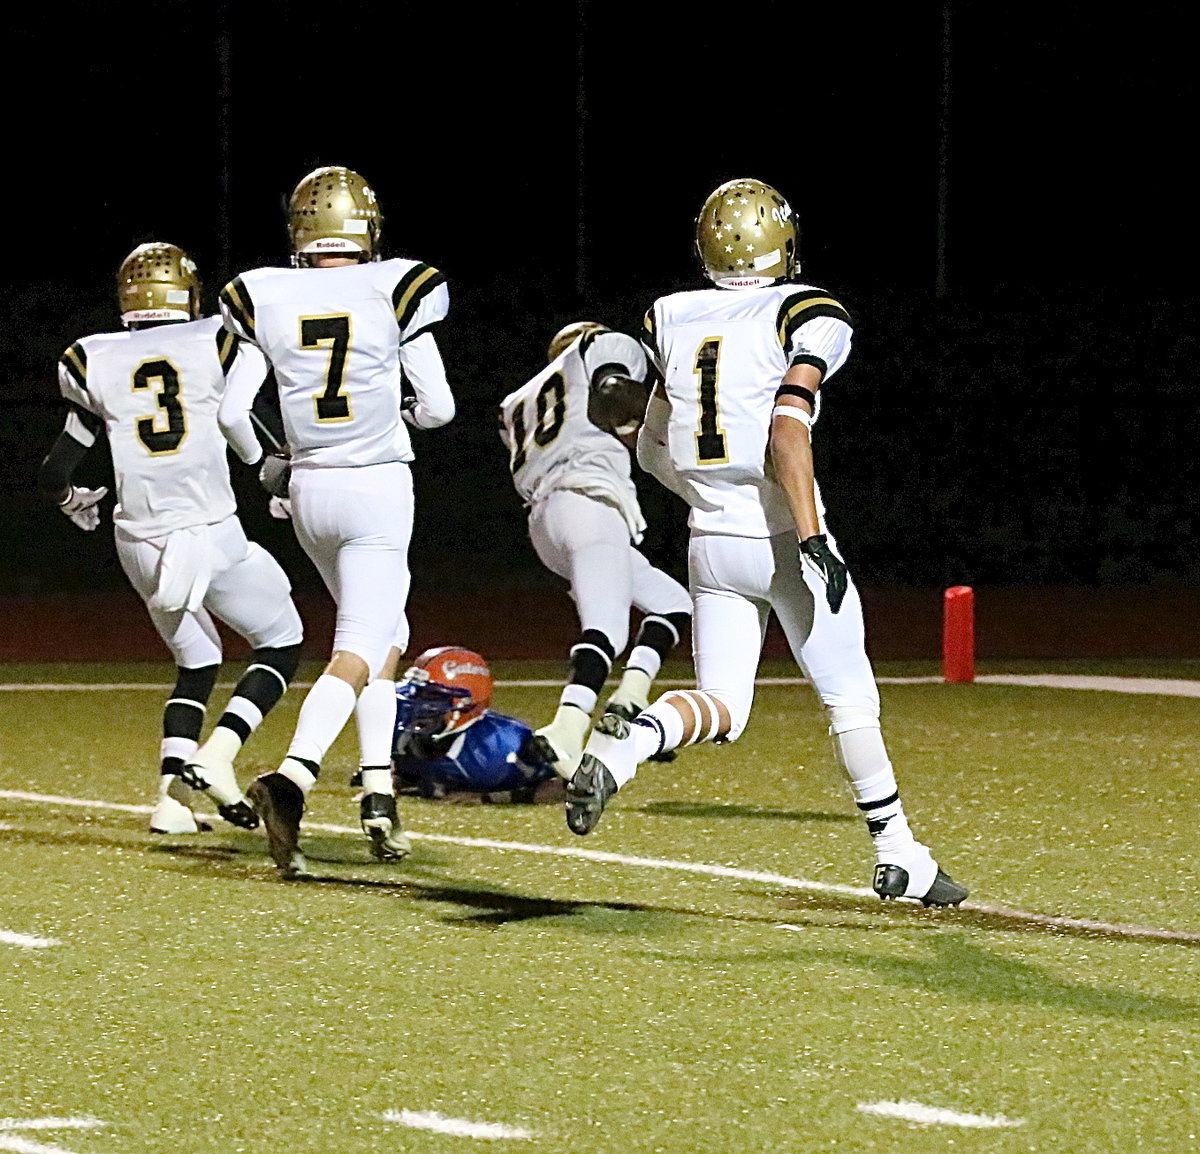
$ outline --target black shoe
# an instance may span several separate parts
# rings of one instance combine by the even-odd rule
[[[303,876],[308,873],[305,859],[298,846],[300,822],[304,812],[304,794],[293,781],[281,774],[274,772],[258,777],[247,790],[247,797],[264,824],[271,856],[284,878]]]
[[[371,841],[372,851],[377,859],[382,861],[403,859],[411,852],[411,843],[404,833],[397,812],[395,797],[380,793],[370,793],[363,796],[360,803],[360,820],[364,832]]]
[[[958,906],[969,894],[968,888],[956,882],[939,869],[929,890],[919,899],[925,907],[947,907]],[[898,865],[878,864],[875,869],[873,880],[873,890],[884,900],[904,897],[909,883],[908,871]]]
[[[363,782],[362,771],[361,767],[353,773],[349,779],[349,785],[353,788],[362,788]]]
[[[259,816],[246,801],[240,801],[231,805],[218,805],[217,810],[222,819],[230,824],[244,829],[251,830],[258,828],[260,821]]]
[[[571,831],[578,835],[586,835],[595,828],[609,799],[617,792],[618,787],[609,770],[593,755],[585,753],[579,767],[567,785],[567,796],[565,807],[567,824]]]

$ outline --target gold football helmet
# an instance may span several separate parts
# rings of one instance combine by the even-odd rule
[[[575,341],[587,334],[606,330],[607,326],[595,321],[577,321],[563,327],[553,337],[548,347],[547,354],[548,362],[553,361],[567,349]]]
[[[345,167],[327,166],[312,171],[299,182],[289,200],[287,212],[289,238],[294,265],[308,265],[314,257],[322,255],[357,255],[366,260],[377,260],[382,218],[374,191],[361,175]]]
[[[201,308],[201,285],[195,264],[185,252],[173,244],[154,242],[139,245],[121,263],[117,278],[117,289],[122,321],[127,325],[153,321],[189,321],[199,317]]]
[[[772,187],[754,179],[737,179],[722,184],[707,199],[696,221],[696,249],[707,276],[719,286],[733,288],[759,287],[781,278],[790,278],[798,273],[798,229],[794,215],[786,200]]]

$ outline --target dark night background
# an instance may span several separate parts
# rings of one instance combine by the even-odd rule
[[[187,248],[200,263],[210,309],[223,279],[249,266],[286,261],[281,199],[317,163],[360,169],[380,194],[386,251],[438,265],[451,281],[451,317],[438,336],[461,409],[453,426],[417,437],[416,589],[543,584],[495,432],[495,402],[538,369],[551,332],[581,315],[633,327],[656,294],[699,284],[691,250],[693,218],[709,190],[730,177],[753,175],[781,189],[799,214],[804,279],[834,291],[857,319],[854,356],[829,386],[818,440],[818,475],[851,566],[862,584],[1192,584],[1200,577],[1194,495],[1200,471],[1195,207],[1196,65],[1185,7],[1140,4],[1110,21],[1091,4],[952,4],[945,293],[936,292],[944,5],[845,5],[505,4],[483,9],[428,5],[155,4],[39,6],[8,17],[8,57],[24,64],[4,79],[9,166],[2,285],[6,412],[0,430],[0,473],[6,510],[0,594],[122,587],[109,533],[81,534],[34,493],[35,468],[61,426],[53,362],[74,338],[115,326],[114,269],[134,243],[163,238]],[[315,574],[244,472],[238,481],[247,528],[283,558],[297,585],[316,585]],[[680,505],[647,484],[648,553],[679,572],[686,534]],[[107,454],[99,448],[79,479],[103,480]]]

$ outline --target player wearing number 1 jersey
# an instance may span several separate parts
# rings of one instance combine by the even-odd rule
[[[697,220],[697,247],[706,273],[717,287],[662,297],[647,314],[647,345],[663,376],[661,391],[649,408],[639,447],[646,466],[685,498],[691,507],[689,564],[698,690],[667,693],[629,725],[615,718],[602,718],[568,787],[567,820],[574,833],[590,833],[610,796],[633,777],[639,762],[660,751],[704,740],[733,741],[749,718],[763,633],[771,610],[780,620],[795,658],[811,681],[828,716],[836,754],[847,773],[876,848],[873,888],[883,898],[911,897],[930,905],[957,905],[968,891],[946,875],[909,829],[880,730],[878,693],[865,648],[860,599],[824,523],[824,512],[813,476],[810,436],[820,387],[842,366],[850,350],[851,322],[843,307],[824,290],[797,282],[797,232],[790,206],[775,190],[757,181],[738,179],[713,191]]]
[[[396,705],[394,677],[397,661],[409,642],[405,608],[409,587],[408,550],[413,521],[412,450],[405,422],[425,429],[442,425],[454,416],[454,404],[431,328],[447,314],[448,293],[441,273],[427,265],[408,259],[379,260],[380,211],[373,191],[359,174],[341,167],[315,169],[298,184],[289,203],[288,220],[294,268],[261,268],[236,277],[220,294],[226,329],[262,350],[276,378],[291,467],[289,494],[296,534],[338,605],[332,660],[306,697],[288,754],[278,771],[253,782],[247,794],[265,821],[272,856],[285,877],[307,869],[297,841],[304,800],[316,780],[323,757],[353,712],[358,724],[364,793],[359,811],[363,827],[380,859],[402,857],[410,848],[397,817],[390,766]],[[252,439],[248,416],[252,395],[231,390],[222,409],[222,423],[236,450],[245,458]]]
[[[627,645],[631,604],[645,614],[619,684],[605,709],[630,719],[647,706],[650,686],[667,652],[678,642],[692,608],[687,591],[669,576],[654,568],[636,548],[645,528],[632,479],[629,451],[619,438],[635,433],[645,407],[647,363],[637,340],[594,322],[577,322],[562,329],[550,342],[547,367],[501,403],[501,436],[509,450],[514,484],[530,509],[529,535],[545,567],[569,582],[582,629],[570,651],[570,675],[553,722],[535,732],[544,757],[568,780],[578,767],[593,710],[613,662]],[[611,394],[631,396],[626,426],[600,411]]]
[[[221,661],[221,644],[212,617],[225,622],[254,646],[254,658],[209,739],[228,752],[226,770],[210,784],[224,818],[250,828],[259,823],[238,789],[231,759],[286,688],[298,664],[302,629],[285,573],[265,549],[247,540],[238,520],[217,413],[227,381],[245,380],[255,389],[266,374],[262,357],[223,330],[219,317],[199,319],[200,287],[194,263],[173,244],[140,245],[121,264],[117,283],[122,319],[130,331],[87,336],[69,347],[59,362],[60,389],[69,406],[66,427],[40,469],[39,486],[82,529],[96,528],[103,491],[74,487],[71,475],[101,432],[107,435],[116,482],[115,538],[119,559],[177,664],[177,681],[164,710],[159,797],[149,823],[155,833],[192,833],[198,829],[182,777],[185,763],[194,753]]]

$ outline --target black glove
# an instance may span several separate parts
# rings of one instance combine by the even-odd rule
[[[267,454],[262,461],[259,472],[259,481],[264,490],[273,497],[288,498],[291,467],[289,458],[277,454]]]
[[[836,614],[840,609],[847,590],[848,582],[848,570],[843,560],[836,555],[830,548],[825,534],[816,534],[805,539],[799,543],[799,554],[801,565],[807,560],[817,571],[825,582],[827,602],[832,612]]]

